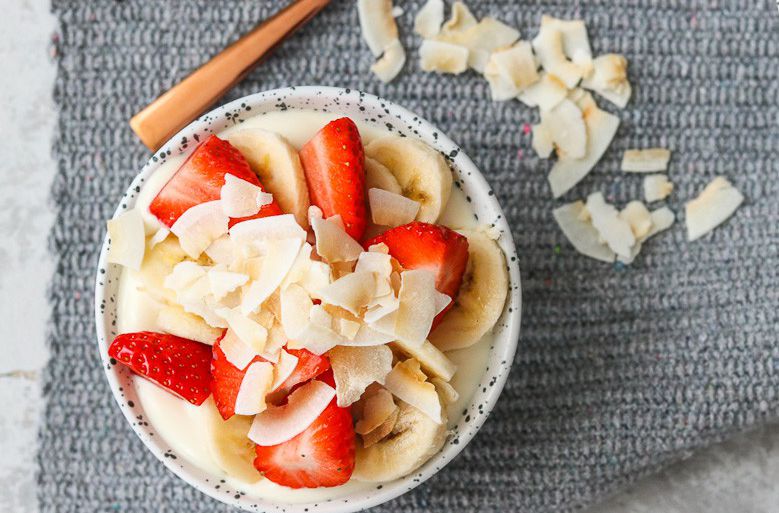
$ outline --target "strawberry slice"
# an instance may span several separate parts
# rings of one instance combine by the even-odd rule
[[[262,188],[259,180],[241,153],[228,142],[212,135],[198,146],[159,192],[149,206],[150,212],[169,228],[188,209],[198,204],[220,199],[221,188],[225,182],[225,174],[231,174]],[[230,226],[244,220],[281,214],[281,210],[275,200],[270,204],[264,205],[258,214],[247,218],[231,219]]]
[[[404,269],[428,269],[436,274],[436,290],[447,295],[454,301],[461,285],[468,261],[468,243],[467,238],[446,227],[422,222],[413,222],[389,230],[365,243],[366,248],[374,244],[384,243],[388,246],[390,255],[395,258]],[[435,328],[453,304],[453,302],[434,319],[433,328]]]
[[[160,386],[171,393],[196,405],[201,405],[210,394],[210,374],[211,346],[172,335],[152,332],[137,332],[118,335],[109,346],[108,353],[110,357],[127,366],[133,371]]]
[[[256,446],[255,468],[274,483],[292,488],[306,488],[329,487],[341,485],[350,479],[355,463],[355,434],[349,409],[337,406],[335,397],[314,422],[304,431],[287,442],[273,446]]]
[[[319,356],[305,349],[286,349],[286,351],[298,358],[298,362],[294,370],[278,388],[278,390],[283,391],[291,390],[297,384],[306,382],[330,369],[330,362],[326,355]]]
[[[227,420],[235,414],[235,405],[242,381],[246,373],[248,368],[252,363],[260,361],[266,361],[263,357],[257,356],[249,362],[244,369],[239,369],[230,362],[221,348],[220,343],[224,335],[215,342],[213,349],[213,357],[210,368],[211,380],[211,388],[218,411],[224,420]]]
[[[361,240],[367,225],[367,210],[364,186],[365,182],[364,151],[359,132],[353,121],[348,118],[340,118],[329,123],[304,145],[299,154],[306,178],[311,202],[322,210],[325,217],[340,215],[344,223],[347,233],[356,240]]]

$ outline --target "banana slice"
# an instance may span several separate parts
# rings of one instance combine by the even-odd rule
[[[399,409],[398,418],[392,430],[387,437],[366,448],[357,443],[355,467],[352,475],[356,480],[371,482],[381,482],[393,480],[405,476],[417,469],[441,449],[446,439],[447,433],[445,425],[436,423],[423,413],[409,404],[399,401]]]
[[[461,230],[461,234],[467,237],[469,245],[469,260],[460,290],[455,300],[453,308],[445,315],[440,325],[430,334],[429,339],[439,350],[446,351],[468,347],[479,341],[494,325],[502,313],[508,290],[508,274],[504,254],[493,239],[481,232]]]
[[[253,417],[235,415],[225,422],[218,412],[211,397],[207,403],[200,407],[208,409],[208,419],[207,426],[209,451],[217,465],[228,475],[243,482],[251,484],[260,480],[261,476],[253,465],[255,454],[255,445],[248,437]]]
[[[147,250],[139,272],[139,276],[145,291],[155,299],[177,305],[175,292],[163,286],[164,280],[171,272],[175,265],[186,259],[186,255],[175,237],[168,238]]]
[[[383,165],[372,158],[366,157],[365,161],[366,181],[366,191],[372,188],[376,188],[397,194],[402,194],[402,188],[393,174]]]
[[[257,175],[266,191],[272,194],[284,213],[292,213],[298,223],[306,229],[308,225],[307,212],[310,204],[308,191],[302,166],[296,149],[285,139],[277,134],[260,129],[244,129],[232,133],[227,137],[228,141],[241,152]]]
[[[420,203],[420,209],[415,220],[431,223],[435,222],[448,202],[453,181],[451,171],[442,155],[421,141],[406,137],[388,136],[371,141],[366,148],[366,155],[382,164],[394,175],[402,190],[403,195]]]

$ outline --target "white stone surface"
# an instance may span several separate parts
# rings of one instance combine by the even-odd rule
[[[40,369],[46,360],[45,331],[49,310],[45,297],[46,286],[53,269],[46,248],[46,237],[53,218],[46,202],[55,167],[50,155],[51,139],[56,120],[51,94],[55,71],[49,55],[49,41],[56,22],[49,13],[48,0],[0,0],[3,15],[0,19],[0,165],[3,179],[0,184],[0,239],[11,242],[0,248],[0,328],[2,355],[0,363],[0,513],[33,513],[37,511],[34,474],[38,422],[43,411],[39,388]],[[682,462],[597,506],[590,508],[587,513],[777,513],[779,507],[779,426],[769,426],[712,448]]]

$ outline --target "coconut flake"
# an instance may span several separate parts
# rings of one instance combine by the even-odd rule
[[[388,168],[379,162],[366,156],[365,159],[365,175],[366,190],[373,188],[381,189],[390,192],[398,194],[402,194],[402,189],[397,180]]]
[[[159,311],[157,315],[157,325],[161,331],[209,345],[213,345],[222,333],[221,329],[211,327],[200,318],[184,311],[180,306],[164,306]]]
[[[270,389],[273,391],[277,390],[293,372],[298,364],[299,358],[281,349],[278,362],[274,367],[274,378]]]
[[[359,257],[355,268],[355,272],[359,272],[374,273],[380,276],[388,278],[392,272],[392,265],[391,260],[392,258],[389,254],[371,250],[379,245],[375,245],[370,247],[368,252],[362,252]],[[388,246],[382,245],[386,248]]]
[[[370,69],[382,82],[387,83],[393,80],[400,72],[405,64],[406,58],[405,50],[398,39],[395,39],[385,48],[383,56],[372,65]]]
[[[321,355],[338,345],[346,345],[349,341],[344,336],[325,326],[310,321],[302,330],[298,336],[288,341],[287,346],[290,349],[306,349],[317,355]]]
[[[267,254],[263,257],[258,276],[252,281],[242,295],[241,310],[245,315],[257,311],[260,306],[281,284],[294,263],[301,246],[301,239],[281,239],[269,245]]]
[[[532,126],[532,146],[539,157],[545,159],[550,157],[554,148],[553,137],[549,130],[543,124],[537,124]]]
[[[374,299],[362,317],[366,323],[375,323],[387,316],[396,312],[400,305],[400,301],[392,293]],[[394,334],[394,323],[393,325],[390,334]]]
[[[310,243],[304,243],[300,248],[290,269],[282,282],[281,287],[283,288],[290,284],[303,282],[308,274],[312,263],[311,256],[313,248]]]
[[[444,29],[435,39],[439,41],[465,47],[469,49],[468,65],[473,69],[481,73],[483,72],[491,54],[495,50],[509,46],[518,40],[520,35],[519,31],[491,17],[486,17],[477,23],[461,30]]]
[[[582,87],[593,91],[597,93],[620,108],[624,108],[627,104],[632,94],[632,89],[627,77],[627,60],[624,56],[615,54],[608,54],[597,57],[592,63],[594,71],[590,77],[582,81]]]
[[[585,156],[587,148],[587,128],[583,118],[581,109],[571,100],[565,99],[550,111],[541,113],[542,124],[550,134],[560,159],[580,159]]]
[[[421,371],[419,362],[413,358],[397,363],[385,378],[384,387],[395,396],[418,409],[428,416],[435,422],[439,424],[443,423],[441,404],[435,386],[431,383],[427,382],[425,374]]]
[[[568,89],[564,83],[557,77],[551,73],[541,72],[539,80],[528,87],[517,96],[521,102],[530,107],[539,107],[542,112],[551,110],[567,97],[568,93]]]
[[[475,26],[478,22],[469,9],[463,2],[459,0],[453,3],[449,20],[443,25],[442,30],[445,33],[460,32]]]
[[[348,235],[344,229],[340,216],[336,215],[326,219],[311,217],[311,223],[316,239],[316,249],[318,254],[324,259],[331,264],[338,262],[347,262],[357,260],[362,250],[362,246],[356,241]]]
[[[272,216],[248,220],[236,224],[230,228],[229,233],[233,242],[242,246],[250,246],[283,239],[299,239],[304,243],[308,234],[297,222],[293,214],[284,214],[282,215]]]
[[[505,82],[514,86],[518,92],[522,91],[539,80],[539,76],[531,45],[528,41],[520,41],[510,48],[495,51],[491,54],[485,71],[489,68],[495,71],[501,78]]]
[[[429,341],[425,340],[422,345],[414,345],[399,341],[393,342],[392,347],[397,349],[404,353],[408,356],[417,360],[427,373],[432,376],[436,376],[446,381],[450,381],[457,369],[457,367],[445,354]]]
[[[310,312],[313,306],[311,299],[306,291],[298,285],[293,284],[282,290],[280,297],[281,307],[281,321],[285,335],[288,339],[293,339],[299,336],[309,323]]]
[[[216,300],[222,299],[229,293],[248,282],[249,275],[215,269],[208,270],[208,277],[211,291]]]
[[[245,369],[249,364],[258,354],[250,346],[246,344],[237,336],[233,330],[227,329],[224,336],[219,342],[219,346],[228,361],[234,366],[240,370]]]
[[[559,159],[552,168],[548,178],[554,197],[558,198],[584,178],[593,168],[601,158],[613,140],[620,122],[616,116],[597,108],[589,95],[585,95],[583,99],[577,103],[582,110],[584,121],[587,128],[587,145],[585,155],[582,159]],[[586,104],[586,108],[582,108],[582,104]]]
[[[593,65],[592,53],[586,27],[582,20],[562,20],[546,15],[542,16],[541,27],[550,27],[559,31],[562,35],[564,53],[578,66],[585,77],[592,73]]]
[[[216,313],[225,319],[229,327],[240,340],[258,354],[264,351],[268,333],[266,328],[259,323],[245,316],[237,309],[221,308]]]
[[[318,292],[329,285],[332,281],[332,270],[326,263],[317,261],[312,261],[306,274],[298,283],[314,298],[321,299],[318,295]]]
[[[359,315],[362,308],[368,305],[374,295],[375,289],[375,279],[373,273],[355,272],[343,276],[332,283],[317,293],[318,297],[325,303],[343,308],[355,315]]]
[[[228,217],[223,211],[221,202],[217,200],[203,203],[191,207],[178,218],[171,228],[171,232],[179,238],[179,242],[185,253],[193,259],[197,259],[210,244],[228,231]]]
[[[338,406],[345,407],[350,405],[359,399],[367,387],[374,382],[383,383],[385,377],[392,369],[392,351],[385,345],[364,347],[335,347],[329,352],[329,356],[336,386],[337,402]]]
[[[249,439],[261,446],[271,446],[283,443],[293,438],[304,431],[323,412],[337,392],[329,385],[317,380],[313,380],[293,391],[288,397],[287,404],[277,407],[271,407],[260,413],[255,417],[248,435]]]
[[[214,262],[218,264],[228,265],[228,266],[233,264],[237,254],[235,245],[229,235],[223,235],[223,236],[213,241],[205,250],[206,255]]]
[[[343,318],[337,318],[337,330],[339,334],[343,336],[349,340],[353,340],[359,331],[361,327],[360,323],[349,319]]]
[[[193,284],[198,280],[206,275],[206,270],[195,262],[185,260],[175,265],[168,276],[167,275],[163,282],[164,287],[173,290],[177,292],[182,291]]]
[[[383,388],[379,388],[374,392],[363,399],[362,413],[355,425],[355,431],[357,434],[364,435],[373,431],[386,421],[398,408],[394,401],[391,393]]]
[[[644,197],[647,202],[653,202],[662,200],[669,196],[673,190],[673,183],[669,181],[666,175],[660,174],[655,174],[644,177],[643,184]]]
[[[590,213],[592,224],[598,232],[600,236],[617,255],[627,258],[631,253],[631,247],[635,244],[636,240],[630,224],[626,221],[620,218],[619,213],[614,206],[606,203],[601,192],[589,194],[586,204],[587,211]]]
[[[398,298],[400,303],[396,315],[394,330],[398,339],[412,345],[422,345],[431,329],[436,309],[435,300],[436,294],[434,274],[430,271],[418,269],[416,270],[407,270],[401,273],[401,286]]]
[[[137,209],[130,209],[107,222],[107,228],[110,244],[107,258],[108,262],[118,264],[135,270],[139,270],[144,257],[146,243],[143,216]]]
[[[606,262],[614,262],[616,254],[604,243],[600,242],[598,232],[589,221],[589,215],[586,211],[586,207],[582,201],[576,201],[557,208],[553,212],[553,216],[566,237],[578,252],[586,256]],[[587,214],[586,218],[582,215]]]
[[[541,64],[545,71],[555,75],[565,84],[568,89],[574,88],[583,76],[583,72],[581,68],[569,60],[565,54],[563,34],[560,30],[550,25],[542,26],[538,34],[532,42],[532,45]]]
[[[262,362],[258,361],[251,364],[248,368],[241,382],[235,404],[235,413],[239,415],[254,415],[266,409],[265,397],[268,392],[273,381],[273,366],[268,362]]]
[[[357,4],[359,20],[363,37],[374,56],[379,57],[392,42],[398,40],[398,31],[396,23],[392,14],[393,6],[391,0],[358,0]]]
[[[731,217],[744,200],[743,195],[725,178],[720,176],[712,180],[696,198],[688,202],[685,207],[688,241],[694,241],[708,233]]]
[[[469,51],[466,47],[450,43],[428,39],[423,41],[419,49],[420,61],[420,68],[424,71],[429,72],[433,71],[441,73],[456,74],[460,74],[468,69],[468,63]]]
[[[651,214],[644,204],[640,201],[634,200],[627,204],[619,214],[620,218],[628,223],[635,238],[639,240],[650,232],[652,225]]]
[[[170,229],[165,225],[161,225],[154,234],[149,241],[149,248],[152,249],[157,245],[161,243],[168,237],[170,233]]]
[[[444,4],[443,0],[428,0],[422,8],[418,12],[414,21],[414,31],[424,38],[431,38],[435,36],[440,32],[444,17]]]
[[[651,148],[647,149],[629,149],[624,152],[621,167],[622,171],[631,172],[659,172],[666,171],[667,169],[671,154],[670,150],[663,148]]]
[[[401,195],[379,189],[372,188],[368,190],[369,201],[372,219],[375,224],[383,226],[394,227],[409,223],[415,219],[420,207],[418,202]]]
[[[266,193],[259,187],[247,181],[228,173],[225,176],[225,182],[220,191],[220,200],[225,214],[229,217],[238,218],[251,216],[257,214],[262,206],[272,203],[273,199],[272,195]]]
[[[434,377],[429,380],[435,386],[441,402],[445,404],[455,404],[459,399],[459,394],[453,386],[448,382],[436,377]]]
[[[368,325],[361,325],[352,338],[342,343],[343,346],[356,347],[362,347],[382,345],[394,341],[396,337],[392,334],[381,332]]]

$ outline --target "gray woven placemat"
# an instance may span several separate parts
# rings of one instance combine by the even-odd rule
[[[519,351],[506,391],[480,434],[443,472],[415,491],[379,509],[383,511],[564,511],[589,502],[702,446],[779,414],[779,347],[775,334],[779,313],[777,273],[779,239],[778,24],[774,0],[471,1],[477,16],[492,14],[534,36],[542,13],[586,18],[595,51],[625,53],[635,91],[614,144],[594,173],[567,196],[569,200],[599,189],[619,203],[641,196],[640,178],[618,172],[621,149],[657,144],[674,149],[670,174],[677,187],[669,203],[675,212],[716,173],[729,176],[748,198],[737,216],[707,239],[688,245],[681,224],[649,243],[634,265],[622,270],[577,256],[552,221],[553,205],[545,178],[550,163],[535,159],[521,127],[536,115],[518,103],[490,103],[485,82],[472,74],[447,78],[418,72],[411,20],[419,2],[399,2],[407,10],[401,21],[410,58],[404,73],[390,85],[380,85],[367,71],[372,60],[358,33],[356,10],[351,1],[339,0],[289,41],[228,97],[291,84],[328,84],[362,89],[391,99],[427,117],[457,141],[483,170],[508,214],[521,258],[525,308]],[[53,312],[50,340],[53,358],[45,373],[47,408],[41,433],[39,495],[43,512],[208,512],[228,510],[169,474],[140,443],[114,405],[97,359],[92,316],[92,286],[103,223],[148,155],[126,126],[132,113],[261,18],[276,10],[283,1],[52,1],[60,20],[59,71],[55,96],[61,110],[56,152],[59,169],[53,193],[58,215],[51,241],[58,262],[50,293]]]

